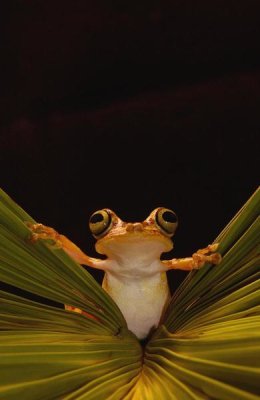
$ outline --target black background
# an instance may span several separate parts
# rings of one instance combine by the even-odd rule
[[[259,25],[260,3],[252,0],[244,1],[148,1],[130,2],[112,1],[13,1],[1,2],[1,79],[0,100],[1,104],[0,169],[2,188],[38,221],[54,227],[68,236],[90,255],[95,255],[94,242],[87,228],[89,215],[94,211],[103,207],[112,208],[123,220],[136,221],[145,219],[152,209],[161,205],[174,209],[179,216],[180,224],[175,241],[175,257],[188,256],[197,249],[211,242],[258,186],[258,174],[260,111]],[[170,274],[171,284],[174,289],[185,274]]]

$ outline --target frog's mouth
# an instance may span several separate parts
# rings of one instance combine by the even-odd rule
[[[159,255],[165,252],[169,252],[173,248],[173,244],[171,239],[163,234],[157,229],[153,227],[144,229],[137,225],[133,229],[128,227],[128,225],[119,228],[110,232],[105,236],[99,239],[96,244],[96,249],[98,253],[107,255],[120,252],[135,252],[140,250],[158,254]]]

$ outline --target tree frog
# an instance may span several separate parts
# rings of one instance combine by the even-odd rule
[[[106,256],[106,260],[90,257],[65,236],[60,234],[53,229],[40,224],[31,225],[32,235],[31,240],[46,239],[51,239],[77,262],[86,266],[103,270],[105,273],[102,285],[103,289],[109,294],[119,307],[126,320],[129,329],[140,339],[145,338],[153,328],[158,327],[162,314],[170,299],[170,293],[167,280],[166,271],[173,269],[190,270],[201,268],[205,263],[218,264],[221,260],[220,254],[216,252],[218,244],[213,244],[199,250],[190,257],[177,259],[161,260],[161,254],[170,251],[173,247],[172,237],[176,230],[178,223],[176,214],[170,209],[159,207],[152,211],[150,215],[142,222],[124,222],[111,209],[104,209],[94,212],[89,219],[89,227],[96,240],[96,251]],[[78,312],[82,311],[67,304],[66,309]]]

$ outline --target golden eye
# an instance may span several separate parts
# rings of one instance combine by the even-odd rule
[[[104,234],[108,232],[112,225],[111,223],[112,221],[110,213],[106,210],[105,209],[94,212],[89,219],[89,227],[92,234],[97,238],[104,235]]]
[[[160,208],[156,213],[155,220],[158,227],[166,234],[170,236],[174,234],[178,224],[178,220],[176,215],[172,210],[164,208]]]

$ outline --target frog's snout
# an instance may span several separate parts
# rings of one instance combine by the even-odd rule
[[[143,225],[140,223],[127,223],[126,227],[126,231],[129,232],[139,232],[143,231]]]

